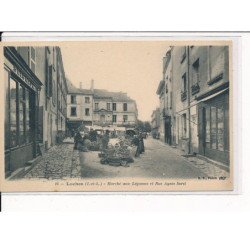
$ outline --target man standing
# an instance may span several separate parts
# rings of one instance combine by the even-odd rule
[[[109,132],[107,129],[106,131],[102,138],[102,148],[104,152],[106,149],[107,149],[109,141]]]

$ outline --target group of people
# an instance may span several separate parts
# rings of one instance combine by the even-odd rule
[[[98,134],[96,130],[90,129],[90,131],[82,133],[84,134],[82,135],[80,130],[77,130],[74,134],[74,149],[81,149],[81,151],[88,151],[87,145],[85,144],[86,140],[88,140],[91,142],[97,142],[99,141],[101,145],[101,150],[104,151],[108,148],[109,140],[110,142],[110,132],[111,131],[107,130],[102,134]],[[142,132],[138,132],[131,137],[131,143],[137,147],[136,150],[135,157],[139,157],[140,155],[141,154],[145,152],[144,141],[144,136]]]
[[[87,150],[86,140],[90,140],[88,141],[93,142],[101,141],[102,149],[106,149],[108,147],[109,139],[109,132],[107,129],[103,135],[99,135],[96,130],[90,129],[90,131],[88,132],[83,132],[83,135],[82,135],[80,130],[77,130],[74,134],[74,149],[78,149],[81,148],[83,152],[84,151],[88,151]]]

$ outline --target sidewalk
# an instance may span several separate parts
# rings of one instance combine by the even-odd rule
[[[170,146],[167,144],[159,140],[159,142],[167,147],[170,147],[174,149],[176,153],[177,154],[182,157],[183,157],[191,163],[198,169],[200,170],[205,174],[210,177],[216,176],[219,177],[224,177],[229,178],[230,174],[230,172],[225,170],[225,168],[224,164],[210,160],[208,160],[204,157],[199,155],[195,156],[196,155],[185,155],[184,151],[183,151],[177,147]],[[230,169],[228,166],[228,170]]]
[[[47,151],[43,156],[41,160],[38,164],[37,164],[26,174],[24,178],[35,178],[58,179],[63,179],[67,177],[70,177],[72,173],[72,163],[75,159],[74,158],[78,156],[73,153],[74,152],[73,148],[75,144],[69,143],[62,143],[64,144],[56,145],[54,146]]]

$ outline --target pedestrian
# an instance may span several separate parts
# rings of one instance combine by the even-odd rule
[[[105,151],[107,150],[109,141],[109,130],[106,130],[106,131],[102,138],[102,150]]]
[[[140,132],[138,137],[139,139],[139,150],[140,154],[144,153],[145,151],[143,138],[143,134]]]
[[[139,157],[140,155],[140,146],[139,139],[138,135],[134,135],[134,137],[132,141],[132,144],[136,146],[137,147],[136,150],[135,157]]]
[[[89,134],[89,138],[91,142],[94,142],[95,141],[96,143],[97,139],[97,133],[95,129],[94,131],[91,127]]]
[[[74,149],[78,149],[82,144],[82,137],[80,131],[78,130],[75,135],[74,138]]]

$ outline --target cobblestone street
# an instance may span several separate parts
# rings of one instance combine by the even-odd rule
[[[215,165],[197,157],[189,157],[187,158],[182,156],[183,152],[178,149],[166,145],[160,141],[151,138],[145,139],[145,147],[146,151],[139,158],[135,158],[134,162],[125,167],[121,166],[118,167],[101,164],[97,151],[81,152],[77,150],[73,150],[73,143],[65,143],[53,147],[46,152],[39,163],[33,167],[31,171],[26,174],[25,178],[65,179],[68,178],[85,178],[130,177],[141,177],[164,178],[196,178],[221,177],[225,178],[229,177],[229,173]]]

